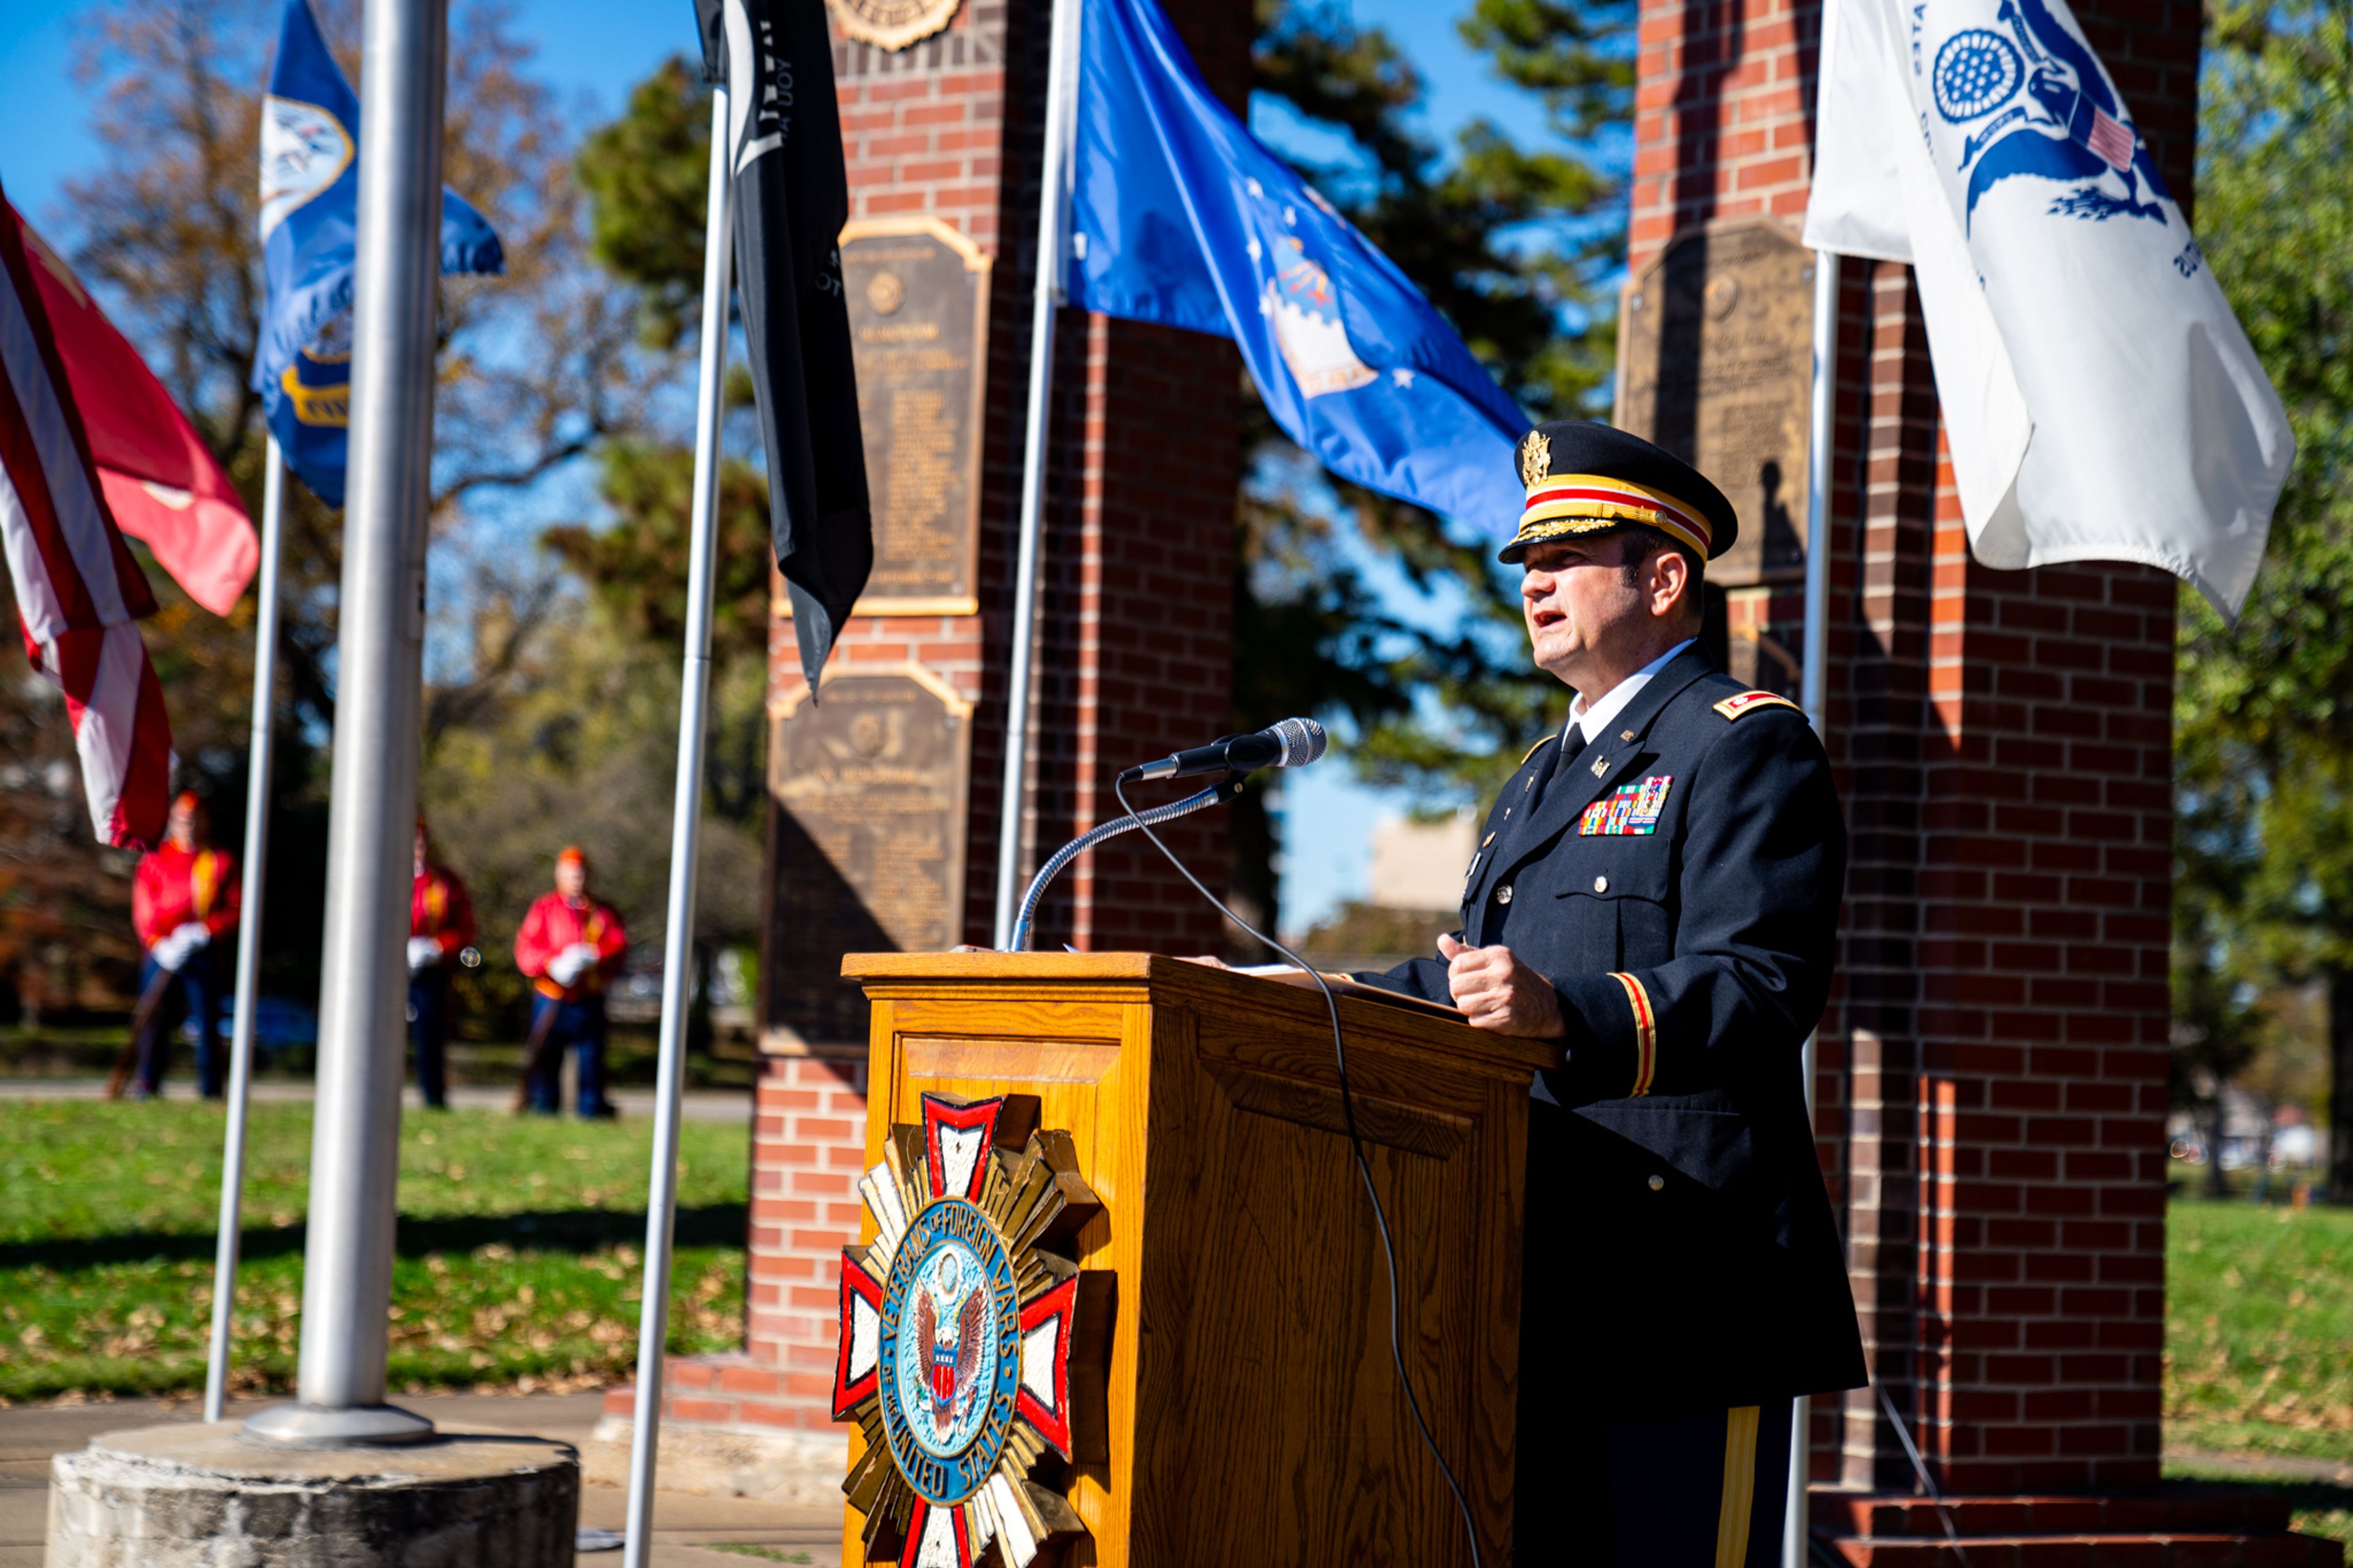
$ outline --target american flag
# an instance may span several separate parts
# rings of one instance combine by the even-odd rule
[[[98,837],[113,846],[146,847],[160,840],[165,822],[174,755],[161,689],[135,622],[157,608],[151,590],[109,510],[17,225],[0,221],[0,530],[29,658],[63,691],[81,761],[85,787]]]
[[[2119,173],[2129,172],[2136,146],[2136,138],[2133,131],[2094,105],[2092,109],[2092,124],[2085,141],[2089,148]]]

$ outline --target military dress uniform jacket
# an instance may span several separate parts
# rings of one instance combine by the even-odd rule
[[[1462,942],[1504,945],[1558,988],[1567,1032],[1565,1064],[1544,1074],[1531,1124],[1524,1344],[1566,1380],[1548,1395],[1590,1410],[1715,1409],[1862,1385],[1866,1377],[1842,1251],[1808,1123],[1800,1069],[1802,1046],[1826,1004],[1844,868],[1844,831],[1826,756],[1801,712],[1783,699],[1746,691],[1694,646],[1656,673],[1602,733],[1565,757],[1557,738],[1536,747],[1494,803],[1465,881]],[[1451,1002],[1445,963],[1423,958],[1366,981]]]

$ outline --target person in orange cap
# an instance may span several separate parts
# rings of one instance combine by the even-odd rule
[[[516,936],[515,957],[520,971],[533,982],[533,1043],[526,1091],[528,1109],[542,1115],[557,1113],[558,1065],[565,1044],[574,1047],[577,1062],[577,1111],[584,1118],[610,1118],[615,1112],[605,1093],[607,1032],[604,989],[621,966],[628,943],[618,912],[588,896],[588,860],[579,846],[567,846],[555,858],[554,889],[534,900]]]
[[[431,861],[427,826],[420,816],[415,834],[410,937],[407,952],[409,972],[408,1015],[416,1076],[426,1107],[446,1110],[447,1000],[451,975],[459,953],[476,940],[475,918],[465,884],[454,872]]]
[[[137,1043],[138,1066],[132,1096],[146,1100],[158,1092],[169,1051],[168,1024],[176,1023],[175,1010],[194,1016],[197,1026],[197,1064],[200,1090],[208,1099],[222,1098],[225,1062],[217,1041],[222,1001],[218,957],[239,920],[240,887],[235,858],[208,845],[208,816],[203,801],[193,792],[182,792],[171,805],[164,843],[142,858],[134,874],[132,917],[144,952],[141,978],[142,996],[160,982],[169,990],[150,1011]]]

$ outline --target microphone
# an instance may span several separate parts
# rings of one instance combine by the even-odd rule
[[[1306,718],[1289,718],[1253,734],[1225,736],[1205,746],[1194,748],[1124,770],[1119,776],[1121,782],[1166,779],[1223,772],[1246,773],[1268,766],[1283,767],[1305,765],[1320,758],[1327,748],[1327,736],[1321,725]]]

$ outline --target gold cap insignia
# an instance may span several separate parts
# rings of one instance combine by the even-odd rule
[[[1549,475],[1551,465],[1549,436],[1539,430],[1532,430],[1523,439],[1520,448],[1520,473],[1525,487],[1533,487]]]

